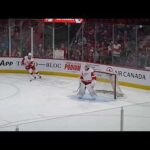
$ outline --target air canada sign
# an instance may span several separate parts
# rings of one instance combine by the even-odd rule
[[[144,80],[146,80],[146,78],[145,74],[138,73],[134,72],[127,72],[123,71],[125,72],[119,71],[115,71],[119,77],[120,76],[132,78],[135,79],[133,78]]]
[[[81,67],[81,64],[79,63],[75,63],[67,62],[64,67],[65,70],[70,71],[76,71],[74,72],[79,71],[80,71]]]
[[[126,79],[126,77],[134,79],[146,80],[146,75],[138,72],[135,72],[131,71],[133,72],[127,71],[115,70],[111,67],[109,67],[105,70],[110,72],[114,72],[119,76],[117,77],[121,76],[119,77],[125,77]]]

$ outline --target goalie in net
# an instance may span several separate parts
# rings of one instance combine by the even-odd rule
[[[87,64],[86,64],[83,71],[81,73],[80,80],[79,93],[78,91],[79,98],[82,98],[85,94],[86,89],[88,90],[92,98],[93,99],[94,99],[101,93],[107,95],[111,95],[115,100],[118,97],[123,97],[124,95],[120,87],[117,79],[117,75],[116,74],[111,72],[95,71]],[[97,83],[96,81],[97,79]]]
[[[94,90],[95,83],[96,81],[96,77],[94,73],[94,70],[91,68],[90,67],[88,64],[86,64],[83,71],[81,72],[80,81],[80,86],[78,94],[80,99],[83,98],[84,94],[85,95],[86,88],[88,90],[93,100],[94,99],[96,98],[96,92]]]

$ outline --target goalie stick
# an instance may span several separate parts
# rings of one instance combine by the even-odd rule
[[[73,91],[73,93],[77,93],[79,90],[81,86],[81,82],[77,90]]]
[[[73,93],[77,93],[79,90],[81,86],[81,82],[77,90],[73,91]],[[86,88],[86,87],[85,86],[85,88]]]

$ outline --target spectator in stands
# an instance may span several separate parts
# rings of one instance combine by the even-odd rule
[[[53,57],[53,50],[49,47],[51,46],[48,46],[46,54],[46,58],[48,58],[52,59]]]
[[[94,54],[94,60],[96,63],[100,63],[100,49],[99,48],[100,44],[98,43],[97,42],[96,47]]]
[[[141,68],[145,68],[146,65],[147,55],[145,50],[139,50],[138,57],[138,66]]]
[[[85,36],[83,36],[83,45],[87,43],[87,40]]]
[[[94,47],[91,47],[88,54],[88,62],[94,62]]]
[[[109,44],[108,42],[108,53],[110,57],[112,55],[113,45],[114,44],[112,40]]]
[[[146,67],[150,67],[150,49],[149,45],[146,49],[147,54]]]
[[[60,50],[63,50],[64,52],[64,59],[67,59],[68,57],[68,53],[67,48],[66,48],[64,43],[61,43]]]
[[[113,41],[111,41],[109,42],[107,47],[108,51],[107,63],[110,64],[112,63],[112,56],[113,44],[114,44]]]
[[[112,61],[113,63],[117,63],[120,62],[121,49],[121,45],[122,44],[118,43],[118,41],[115,41],[112,47]]]
[[[71,60],[75,60],[75,55],[74,50],[71,50],[70,53],[70,58]]]
[[[45,56],[45,54],[44,49],[42,44],[40,43],[38,46],[37,53],[36,54],[38,58],[44,58]]]
[[[17,47],[13,48],[12,51],[11,56],[13,57],[17,57],[18,53],[18,51],[19,51]]]
[[[100,56],[100,63],[105,64],[107,63],[108,51],[108,49],[105,42],[102,42],[100,46],[100,54],[99,52]]]
[[[74,55],[74,59],[80,61],[81,59],[81,53],[79,49],[76,49]]]
[[[135,53],[130,53],[126,61],[125,65],[128,67],[134,67],[138,65],[137,62],[137,57]]]

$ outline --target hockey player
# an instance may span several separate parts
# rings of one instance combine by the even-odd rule
[[[96,75],[94,74],[94,70],[91,68],[90,67],[88,64],[86,64],[83,71],[81,73],[80,80],[80,84],[79,93],[78,91],[79,98],[82,98],[84,96],[85,92],[85,91],[87,88],[93,100],[94,99],[96,98],[96,94],[94,90],[94,88],[96,81]]]
[[[26,70],[28,71],[31,76],[30,81],[32,81],[32,79],[36,79],[36,75],[37,76],[40,78],[41,78],[41,76],[38,71],[37,71],[35,67],[35,63],[33,57],[32,58],[32,53],[28,53],[28,56],[25,56],[22,60],[22,65],[24,65]]]

